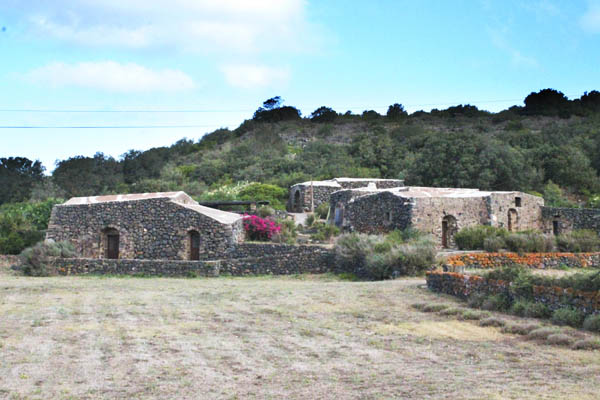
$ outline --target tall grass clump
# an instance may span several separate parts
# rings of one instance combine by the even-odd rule
[[[525,232],[511,233],[504,238],[506,244],[506,248],[511,251],[522,254],[523,253],[533,253],[552,252],[555,247],[554,237],[533,231],[527,231]]]
[[[24,250],[19,256],[21,269],[25,275],[32,276],[49,276],[57,274],[52,261],[55,258],[71,258],[76,256],[74,247],[69,242],[60,242],[47,241],[40,242],[35,245]]]
[[[335,248],[337,262],[341,269],[354,272],[358,276],[364,279],[376,280],[387,279],[408,275],[420,275],[434,264],[436,252],[434,241],[429,237],[414,232],[393,232],[387,236],[379,236],[354,233],[343,235],[338,239]]]
[[[486,239],[494,238],[496,242],[501,243],[501,240],[509,234],[504,228],[500,228],[483,225],[476,225],[461,229],[460,231],[455,234],[454,238],[459,249],[470,250],[484,249]]]
[[[562,234],[556,237],[557,246],[561,252],[593,252],[600,251],[600,238],[597,233],[592,230],[574,230],[574,231]]]

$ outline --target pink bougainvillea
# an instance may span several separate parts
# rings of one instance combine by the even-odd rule
[[[273,235],[281,231],[281,226],[277,224],[271,220],[258,217],[259,216],[245,214],[243,217],[244,228],[250,240],[267,241],[271,239]]]

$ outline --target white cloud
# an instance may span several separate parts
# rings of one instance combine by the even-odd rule
[[[198,51],[213,51],[258,52],[274,48],[278,50],[296,50],[309,48],[314,45],[312,31],[305,19],[306,0],[99,0],[54,0],[50,2],[43,0],[3,0],[0,10],[18,12],[29,27],[31,32],[64,41],[83,45],[134,48],[164,47]]]
[[[152,70],[134,63],[123,64],[111,61],[85,62],[74,64],[68,64],[57,62],[49,64],[31,71],[25,76],[33,82],[56,87],[66,86],[117,92],[181,91],[192,89],[196,86],[192,78],[180,71],[168,69],[158,70]]]
[[[600,0],[595,2],[590,2],[587,10],[580,20],[581,27],[586,31],[592,33],[600,33]]]
[[[284,85],[288,82],[290,75],[289,69],[285,68],[271,67],[259,65],[243,64],[237,64],[235,65],[226,65],[221,68],[227,82],[232,86],[245,89],[249,89],[263,87],[271,87]]]
[[[494,46],[508,55],[511,62],[515,67],[520,67],[535,68],[539,67],[539,63],[535,57],[525,55],[517,49],[506,39],[507,31],[506,29],[496,30],[488,29],[492,42]]]

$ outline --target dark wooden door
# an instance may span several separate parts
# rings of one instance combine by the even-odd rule
[[[110,259],[118,259],[119,257],[119,235],[115,234],[111,234],[107,235],[107,258]]]
[[[190,232],[190,260],[199,260],[200,256],[200,236],[198,232],[194,231]]]

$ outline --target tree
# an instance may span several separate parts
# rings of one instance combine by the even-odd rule
[[[77,156],[58,162],[57,166],[53,173],[53,182],[66,192],[67,197],[78,196],[88,196],[104,194],[114,192],[123,180],[121,164],[112,157],[106,156],[102,153],[97,153],[92,157]]]
[[[275,97],[268,99],[267,100],[263,102],[263,108],[266,110],[270,110],[281,107],[282,102],[283,104],[283,99],[279,96],[275,96]]]
[[[408,116],[408,114],[405,110],[403,105],[398,103],[389,106],[386,115],[389,119],[396,120],[398,120]]]
[[[524,100],[525,106],[524,113],[531,115],[539,115],[554,116],[569,117],[571,110],[571,105],[568,99],[563,93],[553,89],[543,89],[536,93],[534,92],[530,93]]]
[[[45,170],[40,161],[32,161],[23,157],[10,157],[8,158],[0,158],[0,204],[8,202],[17,202],[29,199],[32,190],[35,185],[41,183],[44,178],[43,172]]]
[[[331,108],[323,106],[315,110],[311,115],[310,119],[314,122],[320,123],[324,123],[333,122],[336,118],[338,114]]]

